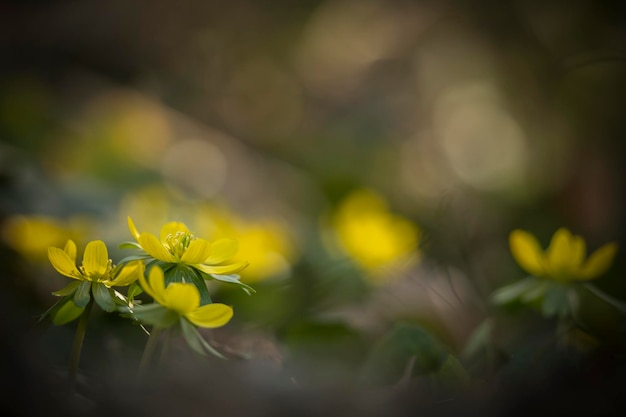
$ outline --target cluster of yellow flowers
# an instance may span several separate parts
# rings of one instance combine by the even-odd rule
[[[253,293],[254,289],[240,282],[237,274],[247,266],[247,261],[232,261],[238,249],[237,241],[230,239],[221,239],[212,242],[195,236],[182,222],[170,222],[162,227],[159,237],[147,232],[139,233],[133,221],[129,216],[128,227],[136,242],[125,242],[120,246],[138,249],[137,254],[125,258],[116,266],[109,257],[105,243],[99,240],[91,241],[86,245],[81,266],[76,265],[77,247],[70,239],[63,249],[52,247],[48,248],[48,257],[53,267],[61,274],[74,280],[64,288],[52,293],[63,298],[45,314],[51,314],[54,324],[65,324],[82,316],[94,301],[105,311],[125,313],[144,324],[163,329],[180,324],[188,335],[190,327],[195,338],[194,327],[214,328],[226,325],[233,315],[232,307],[211,301],[205,280],[217,280],[241,286],[246,292]],[[151,304],[145,305],[133,298],[141,292],[145,292],[155,301]],[[113,287],[130,287],[125,296]]]

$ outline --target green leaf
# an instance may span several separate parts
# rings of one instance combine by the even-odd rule
[[[530,276],[522,280],[505,286],[498,289],[492,294],[491,298],[492,302],[499,305],[508,303],[516,299],[530,289],[536,285],[537,281],[535,277]]]
[[[470,376],[457,358],[449,354],[446,360],[441,367],[437,375],[438,380],[445,386],[452,389],[467,388],[470,383]]]
[[[605,293],[598,288],[591,284],[587,283],[582,285],[596,296],[609,304],[621,312],[621,313],[626,314],[626,303],[623,302]]]
[[[203,305],[213,303],[205,281],[202,275],[195,269],[192,268],[185,271],[185,282],[191,282],[195,285],[199,292],[201,298],[200,305]]]
[[[550,288],[550,284],[546,281],[539,281],[522,295],[521,300],[526,303],[529,303],[536,300],[541,299]]]
[[[423,375],[438,371],[448,356],[447,350],[429,333],[417,325],[405,323],[398,324],[377,343],[372,350],[362,372],[361,379],[365,384],[392,384],[397,382],[402,378],[407,365],[414,355],[415,360],[412,372],[412,376]]]
[[[462,353],[462,357],[466,358],[470,358],[474,356],[480,349],[488,345],[494,325],[492,318],[488,318],[478,325],[471,335]]]
[[[163,272],[166,286],[173,282],[193,283],[199,291],[201,299],[201,305],[210,304],[212,301],[205,282],[201,275],[197,274],[196,270],[185,265],[180,264]]]
[[[134,300],[135,297],[140,294],[143,293],[143,289],[137,280],[136,282],[131,283],[128,289],[127,296],[130,300]]]
[[[177,266],[173,268],[169,268],[168,270],[163,270],[164,274],[164,279],[166,288],[169,284],[174,283],[179,283],[184,282],[182,274],[181,275],[180,270]]]
[[[54,295],[57,296],[66,296],[74,294],[74,293],[80,285],[82,281],[76,280],[72,280],[72,281],[65,286],[65,287],[60,290],[51,293]]]
[[[546,317],[551,317],[557,315],[564,318],[569,312],[569,302],[567,293],[568,289],[567,287],[557,284],[549,287],[546,292],[541,306],[542,314]]]
[[[53,316],[53,324],[58,325],[62,325],[70,322],[80,317],[84,310],[84,307],[80,307],[75,304],[71,297],[66,297],[66,301],[56,312]]]
[[[145,324],[152,325],[162,328],[170,327],[178,321],[179,315],[176,313],[164,307],[157,303],[153,303],[148,305],[136,305],[131,308],[124,309],[120,307],[120,311],[129,311],[134,318]]]
[[[94,282],[92,286],[94,296],[95,300],[102,309],[108,312],[113,312],[116,308],[116,304],[111,293],[111,290],[104,285],[100,283]]]
[[[214,279],[223,282],[234,284],[240,286],[249,296],[257,292],[250,286],[241,282],[240,280],[240,276],[236,274],[227,275],[209,274]]]
[[[54,315],[67,300],[68,298],[72,299],[70,298],[72,297],[66,296],[59,300],[55,303],[43,313],[40,315],[37,322],[40,323],[44,320],[50,315],[54,316]]]
[[[134,255],[128,256],[124,258],[118,262],[118,266],[128,262],[140,260],[144,260],[152,258],[150,257],[152,256],[145,254],[147,255]]]
[[[139,243],[132,241],[127,241],[120,243],[118,246],[119,249],[138,249],[142,251],[143,253],[143,249]]]
[[[196,327],[189,322],[185,319],[181,317],[180,322],[183,335],[188,344],[193,350],[201,355],[206,356],[207,351],[208,352],[220,358],[225,359],[225,357],[209,344],[204,339],[199,333]]]
[[[77,288],[74,294],[73,300],[77,307],[84,308],[89,302],[91,298],[91,281],[82,281]]]

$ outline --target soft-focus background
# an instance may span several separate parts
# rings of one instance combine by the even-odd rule
[[[545,247],[554,231],[563,226],[586,238],[589,251],[613,240],[623,245],[611,270],[594,284],[617,299],[626,300],[624,273],[624,177],[626,85],[626,8],[622,2],[581,1],[271,0],[102,1],[4,2],[0,5],[0,203],[2,350],[3,408],[31,416],[66,404],[54,388],[67,364],[75,324],[59,327],[35,321],[56,299],[50,293],[67,283],[47,262],[47,248],[75,240],[81,252],[88,240],[104,239],[114,262],[129,254],[116,245],[131,238],[125,220],[130,214],[140,230],[156,233],[165,221],[182,220],[201,238],[238,238],[241,257],[251,262],[241,279],[258,290],[254,297],[221,284],[210,287],[215,299],[234,306],[234,322],[206,336],[232,356],[230,362],[199,361],[177,340],[173,355],[147,387],[136,386],[130,378],[143,349],[145,334],[125,319],[97,312],[90,323],[81,365],[84,402],[65,411],[103,413],[119,409],[161,415],[294,415],[407,413],[415,406],[442,413],[462,408],[459,398],[437,397],[422,379],[440,367],[441,354],[460,358],[471,388],[462,394],[485,414],[547,411],[552,397],[562,410],[578,410],[587,398],[599,410],[610,411],[624,376],[625,316],[587,293],[582,299],[579,351],[568,358],[545,347],[558,325],[531,308],[496,308],[488,300],[494,289],[525,277],[510,255],[507,235],[517,227],[534,233]],[[402,353],[384,354],[386,343],[404,334],[429,346],[415,368]],[[482,357],[467,347],[471,336],[480,325],[489,335]]]

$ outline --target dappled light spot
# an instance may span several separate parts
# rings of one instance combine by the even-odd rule
[[[469,185],[482,190],[495,191],[517,186],[523,183],[527,166],[527,150],[526,139],[521,127],[498,101],[496,93],[489,84],[470,84],[451,89],[437,99],[434,117],[435,130],[448,162],[460,179]]]
[[[221,188],[226,178],[228,168],[226,158],[220,149],[208,141],[199,139],[188,139],[182,141],[178,141],[171,146],[164,155],[161,165],[161,169],[167,186],[189,198],[193,199],[213,197]]]

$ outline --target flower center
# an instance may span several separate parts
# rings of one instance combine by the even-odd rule
[[[187,249],[192,241],[196,239],[192,232],[177,232],[167,235],[164,242],[168,249],[171,254],[180,259]]]
[[[108,280],[110,276],[113,271],[114,267],[111,259],[109,259],[104,273],[92,272],[86,272],[83,265],[79,266],[80,274],[86,279],[84,280],[95,282]]]

